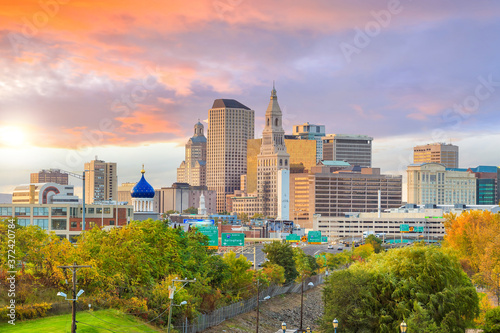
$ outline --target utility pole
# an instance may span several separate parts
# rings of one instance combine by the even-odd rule
[[[179,291],[184,288],[184,286],[190,283],[196,282],[196,277],[194,280],[180,279],[180,280],[176,278],[172,280],[172,286],[169,287],[169,292],[170,304],[169,309],[168,324],[167,333],[170,333],[171,321],[172,312],[173,304],[174,297],[176,290],[175,282],[183,282],[184,284],[180,289],[179,287]]]
[[[304,283],[304,275],[302,272],[301,283],[301,309],[300,326],[300,332],[303,332],[303,297],[304,289],[303,291]]]
[[[73,297],[72,302],[72,320],[71,333],[76,333],[76,273],[79,268],[92,268],[92,266],[88,265],[79,265],[78,266],[76,262],[71,266],[58,266],[56,267],[61,268],[64,270],[69,268],[72,272],[72,293]]]
[[[260,295],[260,282],[261,281],[257,280],[257,320],[256,333],[260,332],[259,331],[259,313]]]

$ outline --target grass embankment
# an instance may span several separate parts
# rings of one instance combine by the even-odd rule
[[[108,310],[77,312],[76,320],[78,321],[77,326],[77,332],[82,333],[121,332],[119,333],[136,332],[158,332],[160,331],[148,324],[146,324],[135,317],[123,313],[117,310],[110,309]],[[72,318],[71,314],[47,317],[33,320],[22,321],[17,321],[15,326],[5,323],[0,323],[0,332],[19,332],[23,333],[42,332],[52,332],[56,333],[71,332],[71,326]]]

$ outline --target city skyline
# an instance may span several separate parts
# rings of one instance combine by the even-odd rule
[[[0,193],[11,193],[15,186],[29,182],[29,174],[53,167],[76,172],[97,155],[104,160],[118,163],[118,184],[135,180],[143,162],[153,187],[169,186],[176,180],[176,169],[184,158],[184,146],[197,119],[206,120],[213,101],[220,98],[235,99],[255,111],[255,138],[261,138],[268,95],[274,79],[279,94],[285,132],[291,135],[293,126],[308,122],[325,126],[327,134],[361,134],[373,137],[373,166],[382,168],[382,172],[403,174],[411,162],[413,146],[435,142],[451,142],[460,147],[460,167],[500,164],[500,152],[496,147],[500,114],[496,109],[500,96],[500,70],[496,64],[500,4],[482,1],[472,3],[465,1],[420,2],[394,1],[375,3],[360,1],[351,3],[312,1],[307,6],[289,2],[235,1],[196,1],[188,4],[151,2],[140,7],[131,2],[110,1],[96,7],[89,2],[48,1],[1,6],[0,41],[0,151],[3,157],[0,167]],[[77,193],[82,181],[70,179]]]

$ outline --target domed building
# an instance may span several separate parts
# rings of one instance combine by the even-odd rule
[[[132,203],[134,210],[134,220],[138,220],[141,221],[149,218],[156,219],[160,218],[158,212],[154,212],[154,203],[155,191],[153,187],[147,182],[144,175],[145,174],[144,165],[141,171],[142,175],[140,181],[135,185],[131,191]]]

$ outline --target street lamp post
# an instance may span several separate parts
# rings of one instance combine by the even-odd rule
[[[309,326],[306,328],[306,332],[308,333],[312,333],[312,331],[310,327]]]
[[[299,332],[304,332],[303,327],[303,302],[304,284],[304,277],[302,274],[301,289],[301,312],[300,323],[300,327]],[[314,285],[311,281],[310,283],[309,281],[308,286],[314,286]]]
[[[403,321],[400,325],[401,332],[404,333],[405,333],[407,329],[407,325],[404,320]]]
[[[284,322],[282,322],[281,327],[283,331],[283,333],[286,333],[286,323]]]
[[[338,324],[338,320],[335,318],[332,323],[334,328],[334,332],[336,333],[337,331]]]

